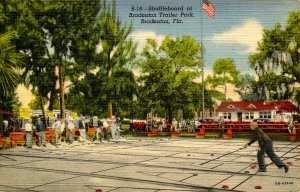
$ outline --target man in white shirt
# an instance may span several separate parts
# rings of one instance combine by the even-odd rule
[[[34,128],[32,122],[32,121],[30,118],[25,125],[26,137],[26,144],[27,148],[32,148],[32,133]]]

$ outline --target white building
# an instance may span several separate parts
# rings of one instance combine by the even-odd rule
[[[225,120],[238,121],[250,121],[257,118],[268,118],[274,121],[287,121],[288,116],[299,113],[299,109],[292,103],[288,101],[241,101],[227,102],[223,101],[218,108],[218,113],[223,116]]]

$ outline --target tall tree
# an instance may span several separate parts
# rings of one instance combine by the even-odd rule
[[[137,63],[141,68],[141,75],[139,79],[141,85],[139,93],[139,99],[141,103],[146,103],[148,110],[155,109],[158,111],[162,108],[165,112],[168,120],[170,120],[174,114],[175,111],[179,109],[183,110],[188,105],[193,103],[196,94],[193,94],[194,86],[200,86],[192,81],[199,75],[198,71],[202,64],[200,55],[202,48],[200,44],[198,44],[196,40],[186,35],[181,38],[177,37],[174,39],[167,35],[160,46],[152,39],[148,39],[140,58]],[[195,112],[196,108],[192,108],[193,112]]]
[[[228,90],[228,85],[230,84],[234,85],[238,83],[238,78],[239,72],[236,68],[235,63],[234,65],[234,60],[230,58],[222,58],[215,61],[215,63],[213,65],[213,74],[208,76],[206,81],[214,88],[221,86],[224,90],[225,101],[227,100],[228,96],[227,92]]]
[[[65,115],[65,99],[64,101],[65,93],[65,74],[68,70],[73,68],[71,61],[72,57],[71,47],[75,45],[78,38],[78,34],[87,29],[90,25],[94,23],[94,19],[99,9],[99,0],[90,0],[68,1],[63,1],[49,0],[44,8],[44,9],[47,16],[43,28],[47,34],[50,45],[54,52],[53,58],[54,62],[58,69],[58,73],[60,100],[60,106],[61,116],[64,117]]]
[[[103,9],[101,11],[96,24],[96,31],[98,38],[98,53],[96,56],[98,59],[98,66],[104,73],[107,80],[106,87],[114,87],[113,85],[116,80],[113,74],[115,70],[123,67],[129,64],[135,57],[135,51],[136,47],[132,40],[128,37],[132,29],[132,25],[127,25],[126,22],[123,26],[120,19],[116,14],[116,10],[115,0],[113,0],[111,5],[107,6],[104,1]],[[108,117],[111,118],[113,113],[112,109],[114,97],[114,90],[109,89],[105,91],[108,92],[107,102],[108,108]]]
[[[276,24],[272,29],[264,29],[263,34],[263,40],[259,42],[257,52],[249,57],[250,66],[254,69],[258,76],[257,89],[259,95],[263,96],[263,99],[269,100],[276,99],[280,100],[285,99],[290,99],[293,93],[293,87],[295,82],[299,82],[300,78],[299,45],[299,30],[300,12],[293,12],[289,14],[289,18],[286,26],[284,29],[280,24]],[[270,83],[266,81],[271,80]]]

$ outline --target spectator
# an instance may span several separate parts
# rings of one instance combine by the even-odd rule
[[[146,132],[152,131],[152,121],[150,117],[148,117],[146,124]]]
[[[292,116],[288,116],[288,120],[287,125],[289,133],[292,134],[295,127],[295,122],[293,121],[293,117]]]
[[[111,136],[112,139],[118,138],[120,135],[120,130],[118,120],[115,116],[112,116],[112,119],[109,124],[110,124]]]
[[[162,132],[164,129],[165,127],[166,129],[166,123],[164,119],[160,119],[158,131]]]
[[[186,126],[186,121],[182,118],[181,117],[179,124],[179,131],[184,131]]]
[[[119,118],[117,117],[114,118],[115,130],[115,136],[116,138],[120,138],[121,136],[121,132],[123,132],[121,128],[121,122]]]
[[[219,133],[220,137],[222,137],[224,133],[225,123],[225,121],[222,115],[219,116],[218,125]]]
[[[32,148],[32,138],[33,126],[32,121],[30,118],[25,125],[26,137],[26,144],[27,148]]]
[[[61,139],[60,136],[62,132],[62,124],[60,119],[56,119],[55,123],[52,125],[53,129],[54,129],[55,139],[55,144],[59,144],[61,143]]]
[[[109,142],[108,131],[108,130],[110,126],[107,120],[104,120],[103,125],[104,139],[105,140],[108,142]]]
[[[98,142],[100,140],[101,143],[102,141],[102,136],[103,124],[99,119],[98,123],[98,127],[97,125],[95,138]]]
[[[67,121],[67,126],[66,126],[68,130],[69,140],[69,144],[72,144],[73,142],[73,133],[75,126],[74,121],[73,123],[73,119],[69,119],[68,123]]]
[[[4,137],[8,137],[9,135],[10,130],[9,123],[7,120],[4,120],[3,123],[3,135]]]
[[[81,142],[85,142],[86,138],[86,128],[85,124],[84,119],[80,119],[79,122],[79,130],[80,134],[79,141]]]
[[[186,123],[187,131],[189,132],[193,132],[193,126],[191,124],[190,120],[187,120]]]
[[[46,147],[45,135],[45,131],[44,133],[45,129],[43,122],[42,124],[41,118],[38,118],[36,125],[35,124],[36,130],[36,134],[38,137],[38,145],[36,146],[42,146]]]
[[[171,133],[173,131],[177,131],[178,122],[177,122],[176,118],[173,118],[171,126]]]

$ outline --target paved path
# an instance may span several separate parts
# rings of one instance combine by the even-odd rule
[[[265,191],[296,192],[300,191],[300,143],[284,142],[274,142],[275,150],[278,156],[286,162],[290,163],[290,171],[285,174],[283,169],[278,169],[266,156],[267,169],[266,173],[257,172],[258,167],[256,157],[257,144],[245,149],[241,149],[246,140],[193,139],[183,138],[125,138],[102,144],[89,144],[75,143],[71,145],[63,144],[57,147],[50,144],[46,147],[35,147],[30,149],[20,146],[14,149],[0,150],[0,191],[59,191],[80,192],[101,190],[105,192],[151,192],[222,191],[227,189],[234,191]]]

